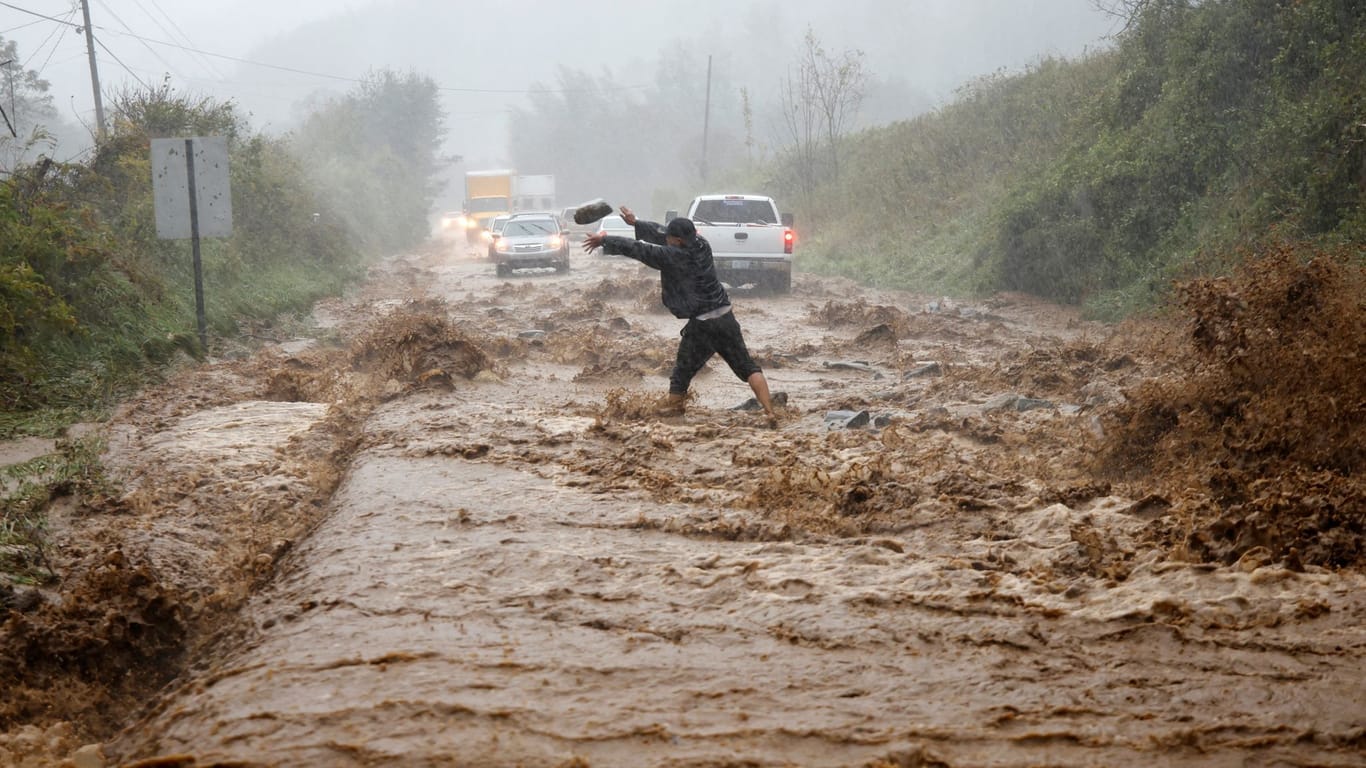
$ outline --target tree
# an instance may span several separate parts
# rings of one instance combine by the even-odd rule
[[[0,38],[0,174],[8,175],[31,155],[35,147],[51,145],[51,138],[45,127],[57,120],[57,114],[48,91],[49,83],[39,77],[38,72],[23,69],[16,42]]]
[[[1149,0],[1093,0],[1093,7],[1102,12],[1115,18],[1123,24],[1118,34],[1121,34],[1129,28],[1143,11]]]
[[[445,117],[439,103],[437,85],[427,76],[384,70],[370,73],[356,89],[345,95],[323,101],[295,134],[295,147],[319,188],[328,191],[332,204],[344,217],[359,240],[375,251],[408,248],[428,235],[427,217],[439,188],[439,174],[446,160],[440,154]]]
[[[804,39],[804,47],[794,73],[790,72],[781,83],[780,96],[783,119],[797,157],[797,168],[803,193],[809,194],[819,181],[839,179],[839,143],[857,112],[865,95],[868,74],[864,67],[864,53],[856,49],[830,54],[822,46],[809,27]],[[826,164],[821,168],[822,153]]]

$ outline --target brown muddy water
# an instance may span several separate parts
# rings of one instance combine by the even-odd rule
[[[680,325],[658,308],[652,274],[621,260],[579,256],[571,273],[495,279],[491,265],[434,251],[390,262],[359,295],[318,308],[319,341],[293,341],[246,360],[189,371],[190,379],[132,405],[111,428],[110,461],[129,482],[118,549],[171,584],[189,619],[231,605],[161,693],[88,751],[109,766],[159,758],[159,765],[895,766],[1362,765],[1366,736],[1366,585],[1359,571],[1295,566],[1253,552],[1229,564],[1184,562],[1154,534],[1174,505],[1139,482],[1101,479],[1092,468],[1104,430],[1099,415],[1138,382],[1167,373],[1120,332],[1019,296],[965,304],[800,275],[791,297],[733,295],[750,347],[788,403],[777,430],[740,406],[750,394],[718,361],[698,381],[684,417],[653,416]],[[20,765],[19,730],[0,737],[0,753]],[[868,425],[847,427],[829,413],[868,411]],[[83,740],[37,720],[67,746]]]

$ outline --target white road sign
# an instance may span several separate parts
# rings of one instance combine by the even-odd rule
[[[187,166],[187,141],[193,152],[198,230],[199,237],[230,237],[232,233],[232,216],[227,143],[225,137],[151,139],[151,153],[157,234],[160,239],[187,239],[192,237],[188,180],[191,170]]]

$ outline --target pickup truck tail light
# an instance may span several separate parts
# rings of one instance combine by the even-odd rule
[[[792,254],[795,242],[795,231],[788,229],[785,230],[783,235],[784,251],[785,254]]]

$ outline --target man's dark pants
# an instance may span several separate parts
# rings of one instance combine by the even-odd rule
[[[719,354],[739,379],[746,382],[754,374],[763,371],[753,360],[746,347],[739,324],[733,312],[728,312],[720,317],[706,320],[691,318],[681,331],[682,339],[678,347],[675,366],[670,378],[670,393],[676,395],[686,394],[691,380],[714,354]]]

